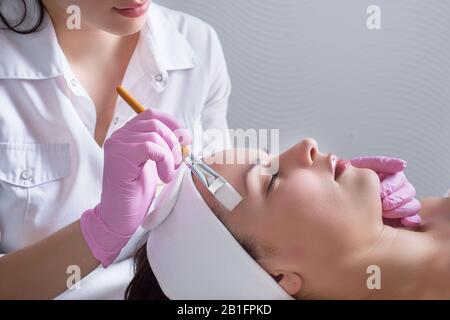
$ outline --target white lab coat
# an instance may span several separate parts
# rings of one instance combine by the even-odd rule
[[[96,205],[100,201],[103,164],[103,151],[93,138],[96,119],[95,106],[85,90],[75,77],[58,43],[50,18],[47,14],[39,31],[24,36],[7,30],[0,33],[0,253],[9,253],[39,241],[78,219],[85,210]],[[152,4],[147,23],[141,33],[140,39],[126,72],[123,84],[143,105],[162,110],[176,117],[189,129],[200,120],[204,129],[215,128],[225,131],[227,127],[226,116],[230,85],[221,46],[214,30],[207,24],[191,16]],[[126,264],[114,265],[107,270],[100,268],[90,275],[85,288],[64,293],[62,298],[120,298],[132,275],[129,260]],[[107,134],[107,138],[136,113],[119,98],[116,108],[115,117]],[[214,148],[218,150],[228,146],[229,141],[214,139]],[[121,255],[121,259],[129,257],[135,248],[131,244]]]

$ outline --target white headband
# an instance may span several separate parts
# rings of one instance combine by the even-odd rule
[[[239,244],[206,204],[193,182],[191,171],[183,164],[176,178],[164,188],[157,200],[154,211],[149,214],[142,225],[144,229],[151,231],[147,241],[147,253],[149,262],[161,288],[168,298],[177,300],[184,299],[202,299],[209,300],[224,299],[228,300],[259,299],[276,300],[293,299],[277,283]]]

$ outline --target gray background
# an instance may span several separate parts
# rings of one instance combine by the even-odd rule
[[[321,152],[333,152],[342,157],[381,154],[401,157],[409,161],[407,173],[420,195],[442,195],[450,186],[449,146],[450,102],[450,0],[396,0],[382,1],[348,0],[342,1],[328,0],[158,0],[159,4],[194,15],[210,23],[218,32],[223,45],[233,86],[228,118],[231,128],[279,128],[283,150],[305,137],[317,138]],[[366,8],[373,4],[381,6],[382,30],[369,31],[366,26]]]

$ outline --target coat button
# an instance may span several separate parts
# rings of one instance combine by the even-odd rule
[[[30,169],[26,169],[21,172],[21,177],[23,180],[27,180],[31,179],[32,175],[32,171]]]
[[[155,81],[160,82],[164,81],[163,80],[163,75],[161,74],[159,74],[155,76]]]

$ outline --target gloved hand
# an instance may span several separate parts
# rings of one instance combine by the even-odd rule
[[[389,219],[392,225],[401,225],[412,228],[420,226],[421,222],[421,218],[418,214],[421,208],[421,204],[415,197],[416,191],[412,184],[409,183],[403,171],[406,167],[407,163],[403,160],[389,157],[378,156],[376,157],[361,157],[350,160],[352,165],[358,168],[366,168],[374,171],[379,175],[381,186],[381,196],[383,212],[383,218]]]
[[[104,163],[101,202],[95,207],[83,213],[80,221],[82,233],[95,257],[106,267],[111,264],[138,228],[146,214],[154,198],[159,177],[165,183],[170,182],[182,160],[181,147],[178,139],[182,138],[187,145],[190,141],[190,137],[175,119],[165,114],[148,108],[146,111],[136,116],[115,132],[104,142]],[[173,131],[181,132],[183,136],[178,138]]]

